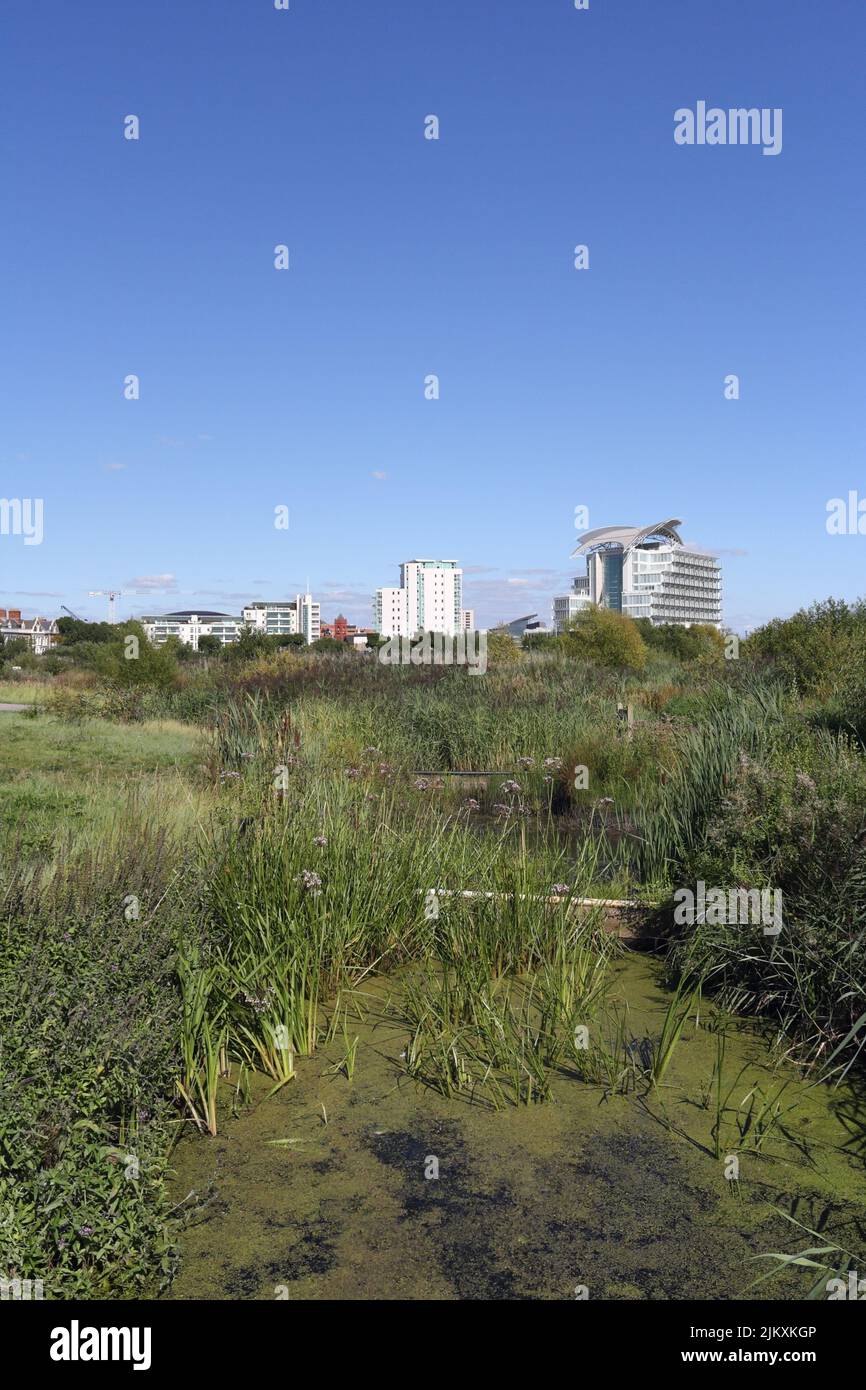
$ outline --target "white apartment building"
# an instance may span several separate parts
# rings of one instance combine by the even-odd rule
[[[320,605],[308,594],[297,596],[295,600],[282,602],[255,602],[245,607],[239,617],[211,611],[196,612],[185,610],[155,617],[141,618],[149,642],[160,646],[171,636],[196,650],[199,646],[199,639],[204,636],[216,636],[224,646],[236,641],[245,627],[268,636],[302,633],[308,645],[320,638]]]
[[[574,554],[586,556],[587,568],[586,582],[589,601],[600,606],[612,608],[634,618],[645,618],[654,624],[703,624],[721,627],[721,569],[717,557],[684,546],[677,529],[682,523],[676,518],[642,528],[615,526],[601,528],[584,534]]]
[[[255,602],[242,609],[243,622],[252,629],[270,635],[283,635],[302,634],[308,645],[321,637],[320,604],[312,599],[312,595],[308,593],[303,595],[298,594],[294,600],[281,602]]]
[[[217,636],[223,645],[236,641],[244,624],[241,618],[210,611],[194,612],[190,609],[153,617],[143,617],[141,621],[148,639],[153,645],[160,646],[170,637],[174,637],[197,652],[200,638],[204,636]]]
[[[475,618],[475,611],[472,609],[462,609],[460,617],[460,626],[463,631],[476,631]]]
[[[416,559],[400,564],[400,587],[382,588],[376,591],[373,604],[374,627],[383,636],[411,636],[419,632],[436,632],[452,636],[464,630],[462,615],[462,568],[453,560]]]
[[[589,579],[587,575],[575,577],[572,590],[565,594],[554,596],[552,608],[552,624],[554,632],[558,634],[563,633],[582,611],[591,605],[589,590]]]
[[[373,606],[373,625],[377,632],[385,636],[410,635],[405,591],[398,587],[385,587],[376,591]]]

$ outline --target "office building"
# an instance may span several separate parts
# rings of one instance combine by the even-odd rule
[[[585,533],[573,554],[586,557],[588,598],[592,603],[619,611],[633,618],[645,618],[654,624],[703,624],[721,627],[721,570],[717,557],[685,546],[679,534],[680,520],[674,518],[642,528],[615,526],[604,527]]]

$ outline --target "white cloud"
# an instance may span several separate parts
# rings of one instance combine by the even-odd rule
[[[125,586],[133,589],[151,591],[176,591],[176,577],[172,574],[159,574],[138,576],[126,581]]]

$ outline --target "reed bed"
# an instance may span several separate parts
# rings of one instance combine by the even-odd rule
[[[862,753],[804,727],[781,686],[710,677],[687,692],[666,680],[637,682],[567,661],[526,661],[479,679],[451,671],[383,672],[373,663],[286,661],[219,683],[195,678],[176,691],[60,690],[55,707],[71,755],[93,739],[100,717],[133,721],[126,774],[116,769],[127,727],[111,722],[86,835],[72,827],[34,845],[8,835],[0,877],[0,1022],[5,1040],[0,1075],[0,1199],[15,1206],[15,1222],[0,1225],[0,1269],[45,1268],[53,1289],[109,1294],[172,1277],[163,1178],[172,1142],[185,1130],[211,1137],[248,1096],[253,1071],[282,1089],[326,1046],[333,1071],[350,1083],[363,1063],[351,1025],[352,1003],[371,976],[388,978],[388,1020],[403,1041],[398,1065],[417,1082],[455,1100],[499,1109],[548,1102],[563,1079],[663,1108],[676,1086],[678,1052],[711,996],[729,1008],[776,1015],[780,1037],[797,1036],[837,1083],[860,1058],[866,1005],[860,950],[866,871],[850,808],[862,783]],[[577,899],[633,896],[652,901],[661,918],[672,887],[700,870],[746,762],[761,769],[761,815],[773,788],[765,767],[784,763],[791,747],[814,761],[796,793],[811,797],[818,765],[830,769],[821,804],[845,824],[771,805],[768,840],[779,822],[803,835],[820,872],[791,880],[790,936],[771,946],[705,927],[679,937],[670,958],[673,993],[655,1036],[634,1036],[628,1010],[611,996],[620,944]],[[728,1072],[723,1032],[705,1102],[714,1119],[709,1151],[766,1154],[784,1137],[789,1101],[782,1082],[761,1090]],[[114,1170],[117,1154],[143,1161],[146,1180],[122,1184]],[[498,775],[473,789],[435,774],[482,769]],[[630,738],[615,718],[618,700],[634,702],[638,722]],[[147,767],[147,749],[160,736],[164,747]],[[575,785],[579,766],[590,769],[589,788]],[[202,729],[154,722],[193,718]],[[739,841],[725,863],[740,871]],[[36,1221],[47,1192],[50,1221]],[[819,854],[826,842],[842,865]]]

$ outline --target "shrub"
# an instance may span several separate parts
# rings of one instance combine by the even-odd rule
[[[592,606],[577,617],[566,636],[566,648],[572,654],[608,668],[639,672],[643,670],[647,661],[647,649],[636,624],[633,620],[614,610]]]

